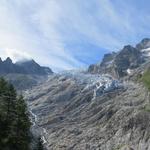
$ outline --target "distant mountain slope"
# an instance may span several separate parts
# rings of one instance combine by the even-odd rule
[[[32,88],[32,87],[37,85],[45,81],[46,79],[47,81],[48,76],[46,75],[43,76],[39,75],[32,75],[26,74],[8,73],[10,74],[0,75],[0,76],[4,77],[6,80],[13,84],[16,89],[16,90],[20,91],[24,91],[24,90]]]
[[[15,63],[13,63],[11,59],[8,57],[7,59],[3,61],[0,58],[0,76],[4,77],[5,79],[14,85],[17,90],[23,90],[28,89],[42,82],[47,79],[48,75],[54,74],[53,73],[51,69],[47,67],[43,67],[38,64],[33,60],[29,60]]]
[[[47,67],[43,67],[38,64],[33,60],[29,60],[22,62],[13,63],[11,59],[8,57],[7,59],[3,61],[0,58],[0,74],[16,73],[21,74],[39,75],[46,75],[51,74],[53,73],[51,69]]]
[[[55,75],[50,77],[46,82],[35,87],[25,93],[27,99],[29,99],[29,107],[35,120],[33,128],[42,135],[43,141],[48,150],[112,150],[146,150],[150,148],[150,113],[149,94],[142,85],[131,81],[121,83],[109,77],[97,75],[77,74],[67,75]]]
[[[124,48],[118,52],[116,53],[112,53],[104,55],[104,57],[101,63],[99,64],[94,64],[89,66],[88,71],[90,73],[98,73],[102,74],[104,73],[108,73],[118,78],[119,77],[123,77],[129,74],[131,71],[132,70],[138,67],[143,63],[147,61],[150,55],[150,39],[146,38],[145,38],[138,44],[134,47],[130,45],[124,46]]]
[[[122,50],[116,53],[106,54],[100,64],[93,65],[89,67],[89,73],[85,72],[76,72],[78,71],[64,72],[59,74],[55,74],[49,77],[47,81],[40,84],[25,92],[25,95],[28,100],[29,109],[33,118],[33,129],[41,135],[44,144],[48,150],[116,150],[150,150],[150,94],[148,90],[150,87],[150,62],[149,58],[150,54],[150,39],[144,39],[135,47],[129,45],[124,47]]]

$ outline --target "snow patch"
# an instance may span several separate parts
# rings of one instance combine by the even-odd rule
[[[132,70],[131,69],[127,69],[127,72],[129,75],[132,74]]]
[[[143,54],[143,56],[146,56],[150,57],[150,48],[146,48],[148,49],[143,49],[141,50]]]
[[[44,136],[42,136],[42,139],[41,137],[43,144],[44,144],[48,143],[47,142]]]

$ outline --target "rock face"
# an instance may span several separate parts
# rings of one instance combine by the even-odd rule
[[[53,74],[52,70],[50,68],[46,67],[42,67],[33,60],[21,62],[18,62],[14,64],[10,58],[8,58],[4,61],[1,60],[1,57],[0,60],[0,76],[4,77],[7,80],[13,84],[17,90],[22,90],[30,88],[33,86],[38,85],[36,84],[43,82],[46,78],[47,80],[47,76]]]
[[[53,73],[51,69],[47,67],[42,67],[33,60],[28,60],[30,61],[21,62],[17,62],[16,65],[22,68],[23,68],[24,72],[28,74],[31,74],[44,75],[52,74]]]
[[[23,74],[38,75],[46,75],[51,74],[53,73],[51,69],[46,67],[42,67],[33,60],[31,60],[23,62],[19,62],[14,64],[10,58],[9,57],[4,61],[3,62],[0,58],[0,72],[1,74],[16,73]]]
[[[88,70],[88,72],[93,73],[101,73],[99,74],[105,73],[103,74],[108,73],[113,75],[113,76],[118,78],[126,76],[128,73],[127,69],[134,69],[138,67],[143,63],[144,63],[146,58],[147,58],[147,53],[144,52],[147,50],[150,50],[147,48],[150,48],[150,39],[146,38],[147,39],[143,39],[136,47],[133,47],[129,45],[125,46],[122,50],[116,53],[113,53],[104,55],[104,57],[101,63],[102,64],[99,64],[91,65]],[[146,54],[145,56],[144,53]],[[142,50],[146,50],[144,51]]]
[[[29,106],[36,117],[36,121],[34,127],[36,132],[40,131],[43,137],[44,144],[48,150],[98,150],[107,150],[122,149],[145,150],[150,149],[150,113],[148,108],[150,107],[149,99],[149,95],[146,89],[141,85],[132,81],[126,82],[122,82],[115,80],[109,76],[87,75],[83,74],[63,75],[56,75],[52,76],[44,83],[40,85],[25,93],[26,97],[29,101]]]
[[[3,62],[0,58],[0,73],[7,73],[5,74],[12,72],[13,73],[18,71],[19,67],[15,66],[17,67],[14,67],[14,64],[13,64],[11,59],[9,57],[4,61]]]
[[[110,73],[112,67],[114,62],[114,59],[116,55],[116,53],[108,53],[110,54],[105,54],[101,63],[99,64],[94,65],[94,64],[89,66],[88,72],[93,73],[91,74],[100,73],[104,73],[104,74],[108,72]]]
[[[149,39],[145,39],[135,47],[129,45],[124,47],[120,52],[105,55],[101,64],[93,65],[89,66],[89,70],[92,74],[77,72],[64,72],[60,74],[51,75],[48,80],[32,88],[32,90],[27,90],[24,94],[28,102],[29,109],[32,116],[33,126],[33,132],[43,135],[42,136],[43,143],[48,150],[150,150],[150,93],[138,79],[142,75],[144,71],[150,68],[149,52]]]
[[[120,78],[121,77],[127,75],[127,69],[132,69],[136,68],[141,64],[144,62],[144,58],[142,56],[141,52],[139,51],[135,48],[129,45],[127,46],[125,46],[118,54],[115,59],[115,68]]]
[[[146,49],[150,47],[150,39],[148,38],[144,38],[146,39],[143,39],[140,43],[136,45],[136,48],[139,50]]]
[[[45,81],[43,80],[47,80],[48,76],[37,75],[23,74],[11,73],[7,73],[9,74],[1,75],[0,76],[3,77],[12,84],[13,84],[16,89],[16,90],[23,91],[26,89],[29,89],[36,85],[41,83]]]

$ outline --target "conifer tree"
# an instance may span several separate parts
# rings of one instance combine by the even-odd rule
[[[19,98],[17,98],[16,105],[16,119],[14,123],[15,127],[15,141],[14,145],[16,150],[27,150],[29,149],[30,137],[30,126],[31,124],[28,116],[29,116],[27,109],[27,107],[25,101],[22,96],[19,96]]]
[[[30,144],[30,127],[31,123],[30,122],[26,104],[25,101],[22,96],[17,97],[16,91],[13,86],[5,81],[4,79],[0,78],[0,130],[0,149],[2,146],[3,150],[30,150],[29,146]]]

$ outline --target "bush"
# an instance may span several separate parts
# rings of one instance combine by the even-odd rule
[[[13,85],[12,85],[7,82],[2,78],[0,78],[0,148],[3,148],[3,150],[30,150],[30,127],[31,123],[30,122],[27,107],[24,98],[21,96],[17,96],[16,90],[14,89]]]
[[[148,70],[145,72],[144,73],[141,78],[141,80],[148,89],[150,90],[150,70]]]

